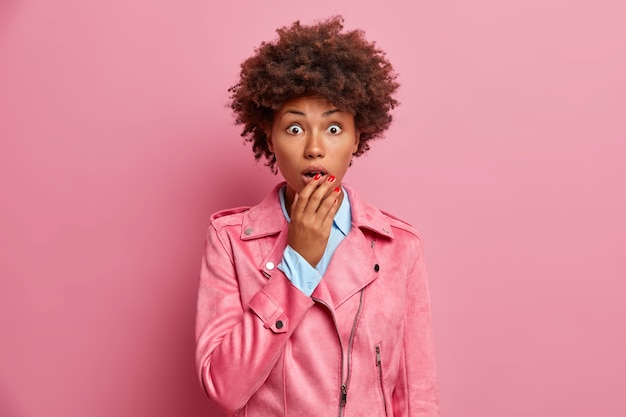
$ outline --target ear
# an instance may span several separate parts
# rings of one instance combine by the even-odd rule
[[[266,133],[266,142],[271,153],[274,153],[272,140],[270,135]]]
[[[268,146],[268,148],[273,154],[273,145],[271,135],[271,126],[270,128],[264,127],[263,130],[265,134],[266,138],[266,142]]]
[[[353,147],[353,154],[357,152],[359,147],[360,141],[361,132],[357,130],[355,130],[355,141]]]

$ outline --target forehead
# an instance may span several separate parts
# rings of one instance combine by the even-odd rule
[[[331,111],[334,113],[343,113],[340,109],[324,97],[316,96],[306,96],[290,99],[284,103],[277,113],[279,116],[288,113],[293,113],[307,115],[317,115],[327,113]]]

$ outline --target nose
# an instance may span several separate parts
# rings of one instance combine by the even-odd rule
[[[324,156],[325,152],[323,140],[323,132],[314,131],[309,134],[307,138],[305,146],[304,153],[305,158],[310,159],[320,158]]]

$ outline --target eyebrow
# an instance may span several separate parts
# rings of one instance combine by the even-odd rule
[[[331,115],[337,112],[341,112],[340,111],[339,109],[332,109],[322,113],[322,116],[326,117]],[[287,113],[294,114],[304,116],[306,116],[307,115],[303,112],[296,110],[288,110],[284,112],[286,113],[284,114],[289,114]]]

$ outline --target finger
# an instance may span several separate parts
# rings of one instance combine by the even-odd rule
[[[326,198],[322,202],[317,212],[317,216],[321,219],[322,225],[326,225],[333,222],[335,214],[336,214],[340,206],[339,202],[342,194],[342,190],[340,186],[336,186]]]
[[[293,214],[296,208],[297,203],[299,199],[299,193],[295,193],[294,198],[291,205],[290,210],[290,214],[291,212],[293,216]]]
[[[324,182],[324,176],[315,177],[305,185],[299,194],[297,205],[295,197],[292,206],[292,215],[302,213],[304,212],[309,202],[309,200],[319,185]]]
[[[313,192],[310,197],[306,207],[304,213],[312,216],[316,215],[321,206],[326,198],[332,194],[332,190],[336,187],[336,181],[335,177],[331,175],[324,180],[322,180],[318,186]]]

